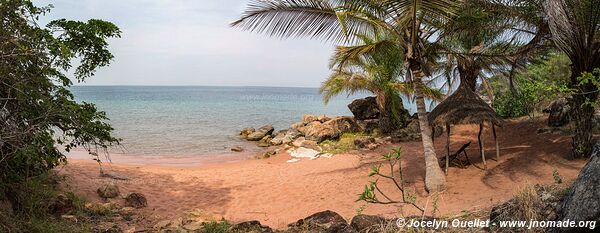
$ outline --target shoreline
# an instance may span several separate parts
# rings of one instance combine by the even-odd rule
[[[231,162],[198,164],[186,159],[174,159],[166,165],[156,163],[163,160],[144,161],[142,165],[134,163],[119,163],[117,158],[103,169],[128,177],[129,181],[118,181],[122,194],[136,191],[147,196],[149,206],[140,211],[148,217],[143,226],[154,226],[158,220],[175,219],[190,211],[199,210],[236,222],[255,220],[275,228],[283,228],[288,224],[319,211],[332,210],[347,218],[356,215],[357,209],[363,209],[362,214],[381,215],[387,217],[396,217],[401,214],[396,205],[365,205],[356,201],[357,196],[371,180],[368,176],[370,166],[379,162],[382,154],[389,152],[391,148],[402,147],[405,154],[402,164],[405,171],[405,183],[418,197],[418,203],[431,206],[431,201],[424,189],[424,166],[421,143],[417,141],[388,144],[371,151],[358,151],[352,154],[339,154],[332,157],[313,160],[304,159],[296,163],[288,163],[289,155],[284,152],[267,159],[254,159]],[[553,171],[558,171],[565,181],[575,179],[586,161],[567,159],[570,137],[565,135],[532,133],[542,124],[521,121],[509,123],[498,132],[502,154],[499,161],[488,160],[488,170],[481,170],[473,166],[463,169],[451,167],[447,179],[449,188],[439,198],[439,213],[446,216],[454,216],[462,212],[486,209],[511,198],[518,189],[530,184],[554,182]],[[69,176],[69,184],[75,192],[93,202],[104,202],[95,192],[102,183],[116,181],[99,177],[99,166],[92,160],[80,160],[69,158],[69,164],[58,169],[61,173]],[[458,126],[453,130],[452,149],[456,150],[466,141],[475,139],[474,126]],[[467,151],[474,163],[479,164],[477,148],[471,146]],[[435,146],[439,157],[445,149],[445,140],[436,140]],[[390,191],[389,195],[397,195],[391,183],[383,183],[380,187]],[[410,209],[406,206],[404,214],[411,214]],[[491,154],[494,149],[490,146],[486,152]],[[114,199],[109,201],[119,203],[124,200]],[[491,135],[485,134],[486,140],[491,140]]]

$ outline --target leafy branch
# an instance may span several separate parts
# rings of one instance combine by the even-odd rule
[[[365,187],[363,193],[359,194],[358,201],[364,201],[368,203],[379,204],[403,204],[412,206],[420,211],[424,214],[425,210],[416,203],[417,199],[416,194],[409,192],[404,185],[403,172],[401,164],[402,154],[402,148],[392,149],[392,152],[383,155],[382,160],[385,162],[376,166],[372,164],[369,177],[378,177],[373,181],[369,182]],[[379,186],[378,183],[380,179],[390,180],[401,193],[401,200],[394,200],[383,192]],[[381,168],[386,164],[389,168],[389,174],[383,173]],[[384,197],[382,199],[378,198],[378,196]],[[396,165],[398,169],[396,174]]]

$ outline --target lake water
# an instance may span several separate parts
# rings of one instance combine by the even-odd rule
[[[348,97],[343,96],[334,99],[326,106],[316,88],[252,87],[207,87],[201,86],[183,87],[116,86],[76,86],[71,89],[78,100],[96,104],[99,109],[106,112],[115,131],[116,136],[123,139],[123,146],[128,154],[153,155],[173,155],[188,156],[227,153],[231,146],[245,144],[237,135],[240,129],[246,127],[258,127],[271,123],[278,130],[288,128],[290,124],[299,121],[303,114],[328,115],[333,116],[352,115],[347,106],[353,99],[366,96],[366,94]]]

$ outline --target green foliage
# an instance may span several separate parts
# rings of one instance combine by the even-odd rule
[[[507,85],[497,80],[492,85],[496,91],[496,95],[494,99],[493,106],[497,113],[504,118],[511,118],[525,116],[534,116],[534,114],[540,112],[562,93],[568,91],[567,84],[570,74],[570,62],[564,54],[554,53],[547,56],[541,56],[542,62],[532,64],[526,67],[524,71],[517,74],[514,80],[516,86],[516,90],[510,90]]]
[[[59,176],[51,172],[47,172],[35,177],[32,177],[23,182],[18,186],[19,190],[12,190],[9,194],[9,199],[12,199],[11,203],[19,203],[20,207],[17,211],[11,214],[8,210],[0,208],[0,232],[21,232],[44,233],[81,232],[85,232],[88,227],[81,223],[75,224],[71,222],[63,221],[52,213],[50,200],[54,200],[60,194],[59,189],[60,182],[64,181],[64,177]],[[82,200],[72,193],[66,193],[67,197],[74,201],[77,211],[83,207]]]
[[[357,201],[363,201],[367,203],[380,204],[404,204],[412,206],[425,214],[424,209],[417,205],[417,195],[404,187],[403,173],[401,164],[402,154],[402,148],[396,148],[390,153],[385,154],[382,156],[383,164],[376,165],[372,165],[369,177],[376,177],[376,179],[370,182],[364,187],[364,191],[358,195]],[[392,182],[401,194],[400,200],[394,200],[387,195],[385,193],[379,186],[379,178],[387,180]],[[386,173],[381,169],[385,163],[389,168],[390,173]],[[398,168],[396,172],[396,164]]]
[[[1,20],[0,41],[0,195],[20,189],[19,185],[67,161],[61,149],[68,151],[78,147],[84,148],[92,155],[97,156],[111,146],[120,142],[110,134],[112,129],[104,112],[98,111],[94,105],[89,103],[77,103],[69,89],[73,83],[66,74],[74,70],[74,79],[81,82],[93,75],[98,68],[108,65],[113,56],[107,49],[107,38],[119,37],[120,31],[114,24],[99,20],[91,20],[84,22],[61,19],[52,21],[46,26],[40,26],[37,21],[40,15],[48,13],[52,7],[37,8],[30,0],[0,0],[0,14]],[[19,200],[16,207],[28,211],[29,202]],[[79,65],[73,67],[74,62]]]
[[[326,140],[320,143],[321,148],[323,153],[340,154],[346,153],[356,149],[356,147],[354,144],[354,139],[359,136],[370,136],[366,133],[360,132],[358,133],[345,133],[340,136],[339,140]]]
[[[226,221],[211,221],[213,222],[208,222],[203,224],[203,227],[202,232],[207,233],[224,233],[229,232],[229,230],[230,224]]]

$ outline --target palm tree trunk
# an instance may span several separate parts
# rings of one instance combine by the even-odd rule
[[[391,113],[392,114],[389,101],[386,96],[384,92],[378,92],[376,98],[378,107],[380,112],[379,119],[379,128],[382,133],[386,134],[391,132],[395,129],[393,120],[392,117]]]
[[[413,70],[411,69],[413,85],[414,85],[414,91],[416,99],[417,111],[418,119],[421,133],[424,152],[426,171],[425,182],[425,186],[428,192],[433,193],[443,191],[446,189],[446,180],[443,172],[439,165],[438,159],[436,155],[432,138],[432,131],[427,118],[426,106],[422,86],[424,85],[422,81],[423,74],[421,70]]]
[[[573,110],[572,117],[575,125],[574,134],[572,142],[573,150],[573,158],[583,158],[591,154],[593,147],[593,137],[592,133],[594,128],[593,121],[595,109],[595,102],[598,97],[597,88],[594,84],[579,84],[578,77],[582,72],[573,68],[571,80],[573,86],[582,93],[573,94],[572,102]]]

